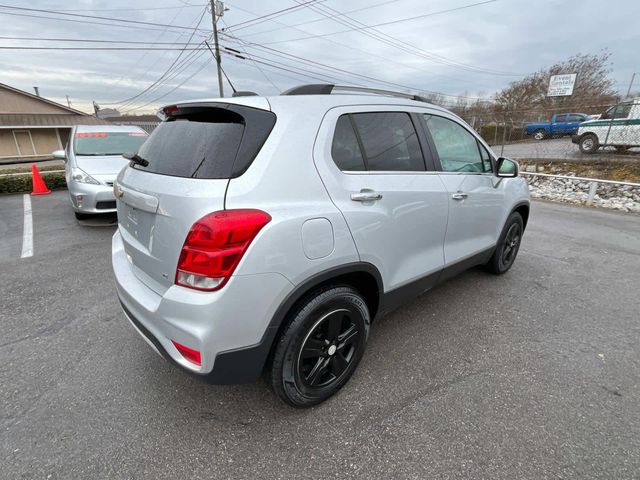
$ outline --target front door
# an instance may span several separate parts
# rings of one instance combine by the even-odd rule
[[[422,131],[418,132],[414,124],[417,118],[406,112],[388,111],[389,107],[362,107],[356,112],[342,107],[330,111],[325,118],[318,138],[328,139],[316,145],[314,159],[331,199],[344,215],[356,245],[361,261],[373,264],[380,271],[386,292],[420,279],[423,289],[430,288],[429,279],[436,280],[444,264],[443,244],[447,221],[448,202],[445,187],[436,173]]]
[[[504,193],[500,186],[501,180],[494,176],[491,156],[487,150],[470,130],[454,119],[436,115],[423,115],[423,120],[432,139],[442,171],[441,178],[447,189],[449,206],[449,217],[444,246],[445,266],[450,266],[487,251],[495,246],[502,228],[500,224],[504,208]]]

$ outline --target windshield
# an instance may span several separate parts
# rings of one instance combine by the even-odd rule
[[[74,135],[74,150],[76,155],[120,155],[127,152],[137,152],[148,136],[145,132],[139,131],[133,131],[129,132],[79,132]]]

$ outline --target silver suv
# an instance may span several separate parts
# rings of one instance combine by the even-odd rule
[[[184,102],[161,109],[164,119],[119,175],[115,187],[119,227],[112,240],[112,258],[118,294],[126,316],[152,348],[177,365],[215,384],[252,382],[265,372],[277,395],[294,407],[307,407],[326,400],[348,381],[362,358],[371,324],[380,316],[448,278],[474,265],[484,265],[495,274],[505,273],[514,263],[529,214],[529,190],[514,161],[496,157],[484,141],[455,114],[414,97],[383,91],[328,85],[306,85],[273,97],[252,96]]]

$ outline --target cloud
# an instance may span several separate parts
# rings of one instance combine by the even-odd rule
[[[243,23],[260,15],[295,6],[295,0],[279,1],[236,0],[225,3],[229,9],[220,23],[221,27],[239,25],[227,31],[245,43],[241,43],[222,33],[221,46],[241,50],[242,46],[262,64],[223,55],[223,66],[238,89],[273,94],[297,84],[331,80],[389,88],[393,86],[467,96],[488,96],[519,77],[486,72],[511,72],[524,75],[580,52],[591,53],[607,48],[613,53],[613,77],[623,92],[637,64],[638,29],[626,19],[640,15],[640,2],[626,2],[624,8],[611,8],[603,16],[601,0],[583,0],[578,9],[573,2],[539,0],[534,4],[521,0],[501,0],[469,8],[391,24],[374,30],[364,29],[315,38],[296,39],[346,30],[355,26],[354,21],[369,25],[415,17],[470,4],[472,0],[442,0],[426,2],[417,0],[357,0],[346,3],[335,0],[318,1],[314,7],[297,8],[259,23]],[[93,100],[105,103],[122,101],[150,88],[127,108],[139,106],[166,94],[162,99],[135,112],[141,113],[152,110],[161,103],[206,96],[218,96],[214,63],[203,66],[210,53],[206,52],[172,76],[153,86],[179,54],[175,51],[26,51],[0,50],[0,81],[29,91],[36,85],[46,97],[60,100],[69,94],[74,106],[88,110]],[[161,27],[129,28],[1,15],[3,22],[3,36],[17,36],[137,41],[184,42],[191,33],[187,30],[165,29]],[[116,17],[154,23],[193,26],[202,13],[205,0],[141,0],[136,2],[92,0],[70,3],[57,0],[35,0],[28,3],[30,8],[55,9],[77,9],[73,13]],[[79,44],[0,39],[0,45],[67,45],[82,46],[103,44]],[[211,21],[206,13],[200,28],[210,29]],[[194,59],[196,53],[186,52],[179,61]],[[199,68],[203,70],[177,89],[176,88]],[[312,78],[301,75],[300,69],[306,70]],[[308,63],[287,54],[319,63]],[[347,16],[340,13],[359,9]],[[327,71],[322,65],[336,68]]]

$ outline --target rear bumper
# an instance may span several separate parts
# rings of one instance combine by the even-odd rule
[[[160,295],[145,285],[134,273],[134,269],[125,252],[120,234],[115,232],[112,244],[112,257],[118,295],[125,315],[147,342],[159,353],[171,362],[211,383],[225,384],[253,382],[261,373],[278,328],[268,326],[278,307],[294,287],[284,276],[274,273],[240,276],[233,276],[222,290],[215,292],[201,292],[174,285]],[[172,340],[201,352],[202,365],[198,366],[183,358],[173,344]]]
[[[74,210],[79,213],[94,214],[116,212],[116,208],[115,197],[111,186],[101,184],[97,185],[87,184],[72,181],[68,183],[68,189],[72,205]]]

